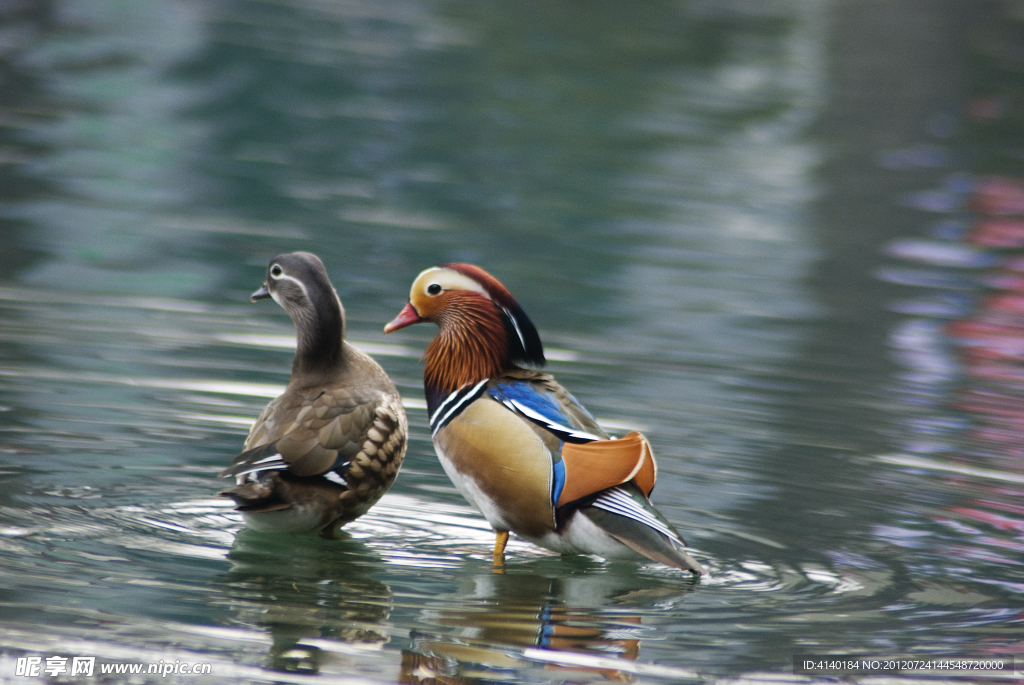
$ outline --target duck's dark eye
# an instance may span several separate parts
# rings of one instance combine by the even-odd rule
[[[276,264],[271,267],[270,272],[271,276],[275,277],[275,278],[279,277],[283,274],[283,270],[280,265]]]
[[[432,295],[437,295],[442,292],[442,288],[438,283],[433,283],[428,286],[426,290],[427,294]]]

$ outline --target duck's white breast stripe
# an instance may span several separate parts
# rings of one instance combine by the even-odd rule
[[[440,416],[450,404],[456,401],[459,397],[461,392],[466,386],[463,386],[458,389],[447,396],[444,400],[435,410],[429,418],[432,425],[435,423],[435,417]]]
[[[431,418],[432,438],[445,425],[447,421],[463,409],[471,402],[475,400],[479,393],[489,380],[485,379],[472,386],[464,386],[450,395],[437,409]]]

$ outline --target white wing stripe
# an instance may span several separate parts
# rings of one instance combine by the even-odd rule
[[[329,471],[323,475],[328,480],[347,487],[348,485],[347,481],[339,474],[335,471]]]
[[[594,441],[602,439],[599,436],[583,431],[578,430],[565,425],[556,423],[533,409],[514,399],[507,399],[503,403],[513,409],[518,411],[528,418],[545,426],[554,431],[564,433],[570,437]]]
[[[677,538],[675,534],[661,523],[652,517],[644,516],[634,509],[627,509],[621,508],[606,502],[595,502],[594,506],[625,517],[630,518],[651,528],[674,540]]]
[[[245,469],[236,472],[234,475],[239,478],[251,473],[256,473],[273,470],[282,470],[287,468],[288,464],[281,459],[277,459],[276,461],[270,462],[266,460],[261,460],[261,463],[248,465]]]
[[[675,541],[682,542],[675,533],[656,518],[640,506],[627,494],[616,486],[604,492],[593,502],[593,506],[617,514],[633,519],[652,528]]]

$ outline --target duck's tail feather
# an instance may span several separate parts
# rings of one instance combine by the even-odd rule
[[[653,506],[632,482],[603,491],[592,503],[580,509],[592,522],[618,541],[642,555],[655,561],[699,575],[705,574],[707,570],[684,550],[685,542],[675,529]]]

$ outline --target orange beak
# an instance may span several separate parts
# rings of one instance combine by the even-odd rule
[[[411,303],[407,303],[398,316],[386,325],[383,330],[385,334],[418,323],[426,321],[420,317]]]

